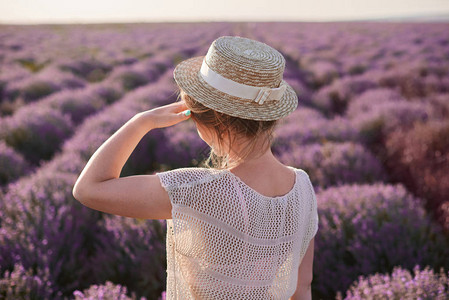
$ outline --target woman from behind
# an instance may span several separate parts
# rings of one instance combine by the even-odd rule
[[[174,78],[179,87],[181,101],[162,107],[141,113],[133,119],[134,128],[146,127],[141,132],[173,125],[190,117],[181,113],[187,108],[200,136],[212,149],[203,166],[182,168],[157,173],[153,175],[128,176],[129,181],[116,177],[107,183],[98,171],[105,168],[107,155],[112,156],[114,149],[106,145],[99,151],[97,160],[87,165],[74,188],[74,197],[87,199],[83,203],[95,209],[125,216],[167,220],[167,299],[311,299],[314,237],[318,228],[318,219],[315,194],[308,175],[304,170],[284,165],[270,152],[274,129],[278,121],[296,109],[298,102],[297,94],[282,78],[286,61],[278,51],[264,43],[237,36],[223,36],[212,43],[206,55],[189,59],[178,64],[174,71]],[[140,138],[137,134],[132,143],[124,137],[116,142],[117,146],[128,143],[114,165],[120,168]],[[115,191],[114,200],[105,200]]]

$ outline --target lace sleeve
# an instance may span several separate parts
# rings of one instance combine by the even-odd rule
[[[309,241],[316,235],[318,228],[319,219],[318,215],[317,206],[317,201],[315,191],[309,179],[309,184],[311,189],[312,199],[312,208],[310,220],[309,225],[309,231],[308,229],[309,235]]]
[[[176,178],[175,174],[175,170],[171,170],[167,171],[154,173],[159,177],[159,179],[163,188],[169,193],[177,186]]]
[[[185,168],[176,169],[160,172],[155,173],[159,178],[160,182],[162,186],[167,192],[171,201],[172,205],[178,204],[183,195],[185,196],[190,187],[192,183],[192,179],[191,172]]]
[[[179,204],[188,205],[191,198],[187,196],[189,195],[195,190],[194,187],[212,179],[210,175],[210,171],[203,168],[191,167],[187,167],[185,168],[181,168],[160,172],[154,174],[158,176],[162,186],[167,192],[169,194],[172,204]]]
[[[307,227],[305,231],[304,237],[304,241],[303,246],[301,250],[301,258],[305,255],[311,239],[315,236],[318,230],[318,226],[319,220],[317,208],[317,201],[315,192],[309,176],[307,174],[306,179],[308,188],[308,192],[306,193],[307,197],[310,202],[310,207],[309,218],[307,223]]]

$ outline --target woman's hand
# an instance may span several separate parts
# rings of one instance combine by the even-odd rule
[[[187,107],[183,101],[179,101],[181,102],[176,102],[149,110],[138,113],[135,117],[142,118],[149,127],[150,129],[168,127],[176,124],[182,121],[186,120],[191,117],[184,114],[187,109]]]

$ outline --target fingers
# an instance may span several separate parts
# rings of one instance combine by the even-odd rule
[[[168,107],[178,107],[185,106],[185,103],[181,101],[175,101],[177,102],[173,102],[164,106]]]
[[[182,112],[178,113],[179,117],[180,115],[182,119],[187,119],[189,118],[191,114],[190,110],[183,110],[185,111],[180,111]]]
[[[187,107],[184,102],[176,102],[169,104],[169,105],[173,107],[173,112],[178,113],[187,109]]]

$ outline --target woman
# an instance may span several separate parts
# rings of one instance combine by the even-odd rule
[[[277,121],[296,109],[298,102],[297,94],[282,78],[286,60],[278,51],[263,43],[242,37],[224,36],[213,41],[206,56],[192,58],[179,63],[174,71],[174,78],[180,89],[181,101],[136,114],[95,152],[80,175],[73,189],[74,198],[90,208],[117,215],[143,219],[167,219],[167,299],[311,299],[314,238],[318,228],[318,219],[315,192],[307,174],[304,170],[283,165],[271,153],[272,132]],[[199,135],[211,148],[211,154],[202,167],[181,168],[149,175],[138,175],[119,178],[122,167],[140,140],[149,130],[171,126],[190,118],[195,122]]]

